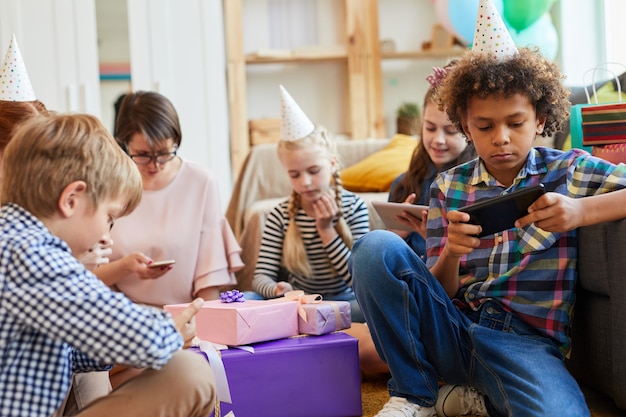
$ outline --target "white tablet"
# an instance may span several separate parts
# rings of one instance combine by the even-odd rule
[[[372,205],[385,225],[389,229],[396,229],[410,231],[414,231],[411,227],[401,222],[395,218],[405,212],[407,212],[421,220],[423,211],[428,209],[430,207],[423,205],[416,205],[403,203],[376,201],[372,201]]]

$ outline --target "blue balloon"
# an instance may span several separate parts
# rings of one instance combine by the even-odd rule
[[[553,23],[550,15],[547,11],[542,17],[530,26],[518,33],[509,27],[509,31],[515,44],[520,47],[539,47],[541,54],[546,58],[552,60],[556,58],[558,50],[558,35]]]
[[[449,20],[455,31],[455,32],[465,43],[470,44],[473,42],[474,34],[478,12],[479,0],[448,0],[448,12]],[[503,15],[503,0],[494,0],[494,5],[502,17]]]

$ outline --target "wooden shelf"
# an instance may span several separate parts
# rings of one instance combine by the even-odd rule
[[[344,51],[343,53],[323,54],[311,55],[313,54],[301,55],[293,54],[289,56],[259,56],[253,53],[251,54],[247,54],[245,60],[246,64],[262,64],[285,63],[304,63],[330,61],[338,61],[347,60],[347,55]]]
[[[461,56],[466,49],[460,47],[456,48],[455,48],[412,51],[385,52],[381,52],[381,59],[414,59],[437,58],[442,58],[454,56]]]

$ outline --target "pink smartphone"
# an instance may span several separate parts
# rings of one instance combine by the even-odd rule
[[[162,260],[164,261],[159,261],[153,262],[153,263],[148,265],[149,268],[154,268],[171,265],[175,263],[177,261],[173,260]]]

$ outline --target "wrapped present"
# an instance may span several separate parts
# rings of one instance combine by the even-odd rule
[[[350,303],[346,301],[322,301],[315,304],[303,304],[299,307],[305,312],[305,317],[298,316],[298,329],[301,334],[318,335],[334,332],[334,331],[346,329],[351,327],[351,314]]]
[[[277,300],[249,300],[242,302],[224,302],[220,300],[206,301],[196,316],[196,329],[197,335],[200,339],[226,345],[241,345],[289,337],[298,334],[298,302],[279,299]],[[165,310],[175,316],[189,304],[165,305]]]
[[[592,147],[592,155],[599,157],[608,161],[615,164],[626,163],[626,144],[622,143],[616,144],[601,145],[597,145]]]
[[[235,348],[221,351],[221,357],[228,381],[231,403],[219,402],[214,417],[225,417],[231,412],[237,417],[353,417],[362,415],[360,375],[357,339],[341,332],[336,332],[319,336],[300,336],[252,345],[253,352]],[[203,354],[198,348],[192,348],[197,352]]]
[[[601,145],[622,143],[626,143],[626,102],[618,102],[620,103],[598,104],[585,106],[581,109],[582,125],[582,141],[583,145]]]

